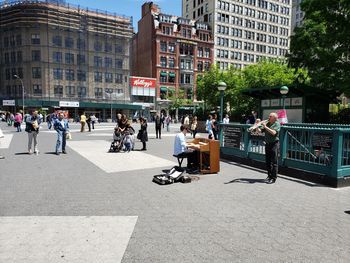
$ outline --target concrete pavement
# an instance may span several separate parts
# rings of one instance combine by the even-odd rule
[[[61,227],[75,217],[81,219],[92,217],[102,217],[115,218],[114,229],[128,229],[131,236],[121,262],[348,262],[350,255],[350,215],[344,212],[350,210],[350,188],[334,189],[282,176],[272,186],[262,182],[266,176],[263,171],[230,162],[221,162],[221,172],[217,175],[200,175],[200,180],[187,184],[177,184],[162,186],[152,183],[152,177],[177,162],[172,156],[173,142],[178,125],[173,125],[171,133],[164,132],[161,140],[155,138],[154,124],[149,124],[149,140],[146,152],[107,154],[112,136],[113,125],[100,123],[92,133],[78,133],[78,125],[72,124],[73,140],[68,142],[68,155],[54,156],[55,134],[44,127],[39,135],[39,149],[41,153],[37,156],[25,154],[27,139],[26,134],[15,132],[1,123],[5,136],[14,135],[7,147],[0,148],[0,153],[7,158],[0,161],[0,258],[10,258],[14,250],[27,254],[28,235],[38,236],[42,232],[52,229],[62,234]],[[88,261],[66,259],[75,255],[73,250],[62,258],[56,246],[47,242],[48,255],[60,262],[110,262],[103,259],[104,248]],[[52,225],[49,219],[38,228],[22,227],[17,242],[3,242],[11,239],[14,227],[26,225],[27,219],[52,218]],[[76,233],[65,232],[60,238],[84,250],[80,238],[85,237],[90,228],[81,227]],[[118,238],[118,230],[99,242],[97,247],[102,247],[103,243]],[[135,227],[128,225],[118,218],[138,218]],[[30,259],[22,261],[13,258],[13,262],[41,262]],[[104,234],[110,225],[102,226],[100,231]],[[62,217],[62,221],[57,223],[55,217]],[[120,262],[116,254],[114,262]],[[137,150],[143,146],[137,143]]]

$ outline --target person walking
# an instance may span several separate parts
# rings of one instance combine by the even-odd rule
[[[229,124],[230,118],[229,120],[229,116],[230,115],[226,114],[224,119],[223,120],[223,124]]]
[[[147,122],[146,118],[142,117],[140,119],[140,125],[141,125],[138,137],[138,139],[140,139],[143,145],[143,148],[140,150],[144,151],[147,150],[146,147],[146,143],[148,140],[147,126]]]
[[[193,136],[194,139],[197,133],[197,127],[198,125],[197,116],[194,116],[191,124],[191,132]]]
[[[80,116],[81,129],[80,132],[84,132],[85,131],[86,117],[84,113]]]
[[[46,116],[46,120],[47,124],[49,130],[51,130],[52,126],[52,121],[51,114],[49,114]]]
[[[37,137],[39,132],[40,123],[40,119],[38,117],[38,111],[34,110],[33,110],[31,115],[29,115],[26,119],[26,126],[25,130],[28,134],[28,154],[32,154],[32,146],[34,140],[34,152],[35,154],[39,154]]]
[[[212,124],[212,115],[208,115],[208,118],[206,122],[206,130],[208,133],[208,139],[213,139],[213,135]]]
[[[276,182],[278,171],[278,165],[279,143],[279,138],[280,124],[278,121],[278,117],[277,113],[273,112],[269,114],[269,120],[261,122],[262,127],[261,130],[265,132],[265,143],[266,141],[265,150],[266,165],[268,176],[265,181],[269,184],[272,184]]]
[[[158,113],[156,115],[155,122],[156,138],[159,139],[157,138],[161,139],[161,132],[162,124],[161,119]]]
[[[171,119],[170,115],[167,115],[166,120],[165,118],[167,132],[170,132],[170,127]]]
[[[54,128],[57,132],[57,136],[56,147],[55,151],[56,155],[60,155],[60,149],[63,154],[65,154],[67,153],[65,148],[66,146],[66,138],[67,134],[69,131],[69,127],[67,119],[64,118],[64,115],[61,111],[58,116],[58,120],[57,118],[54,123]]]
[[[188,130],[190,128],[189,124],[190,126],[190,122],[188,114],[186,114],[184,120],[183,119],[183,124]]]
[[[86,120],[86,123],[88,127],[88,132],[91,132],[91,116],[88,116]]]
[[[16,126],[17,132],[21,132],[22,131],[21,127],[22,119],[23,121],[22,116],[22,114],[18,112],[17,112],[15,116],[15,120],[14,124],[15,128]]]
[[[218,140],[218,135],[219,131],[218,126],[217,114],[214,114],[213,118],[211,124],[212,122],[212,129],[213,135],[215,140]]]
[[[94,129],[94,126],[96,121],[96,117],[94,114],[90,116],[91,120],[92,129]]]

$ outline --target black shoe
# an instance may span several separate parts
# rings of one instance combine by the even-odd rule
[[[274,184],[276,180],[277,179],[270,178],[269,181],[268,179],[266,183],[269,184]]]
[[[146,148],[142,148],[141,151],[146,151],[147,149]]]
[[[59,152],[55,152],[56,155],[60,155],[60,153]]]
[[[67,154],[67,153],[64,149],[62,152],[63,154]]]

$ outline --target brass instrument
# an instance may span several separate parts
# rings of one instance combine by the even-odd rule
[[[256,129],[261,128],[263,123],[267,124],[268,122],[268,120],[264,120],[259,122],[258,122],[254,124],[249,128],[246,130],[249,132],[254,132]]]

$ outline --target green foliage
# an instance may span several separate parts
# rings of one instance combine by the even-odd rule
[[[189,105],[193,104],[192,103],[192,101],[184,98],[184,92],[183,90],[179,90],[177,96],[174,92],[171,97],[170,95],[168,98],[171,102],[169,105],[169,109],[172,110],[173,110],[182,106]]]
[[[242,94],[242,91],[254,88],[263,88],[294,84],[296,82],[307,82],[309,79],[305,70],[289,68],[285,60],[265,60],[253,65],[249,65],[242,70],[231,68],[227,71],[221,71],[213,65],[210,70],[210,71],[197,81],[197,91],[198,99],[205,100],[208,110],[216,109],[220,99],[220,93],[217,88],[219,82],[223,81],[227,84],[227,88],[224,93],[224,101],[230,105],[231,110],[230,114],[236,121],[243,113],[248,114],[253,110],[257,110],[259,101],[251,97]]]
[[[312,81],[312,85],[319,88],[328,90],[329,89],[350,94],[350,0],[304,0],[300,6],[305,13],[303,25],[295,29],[295,33],[292,37],[289,58],[290,66],[307,68]]]

